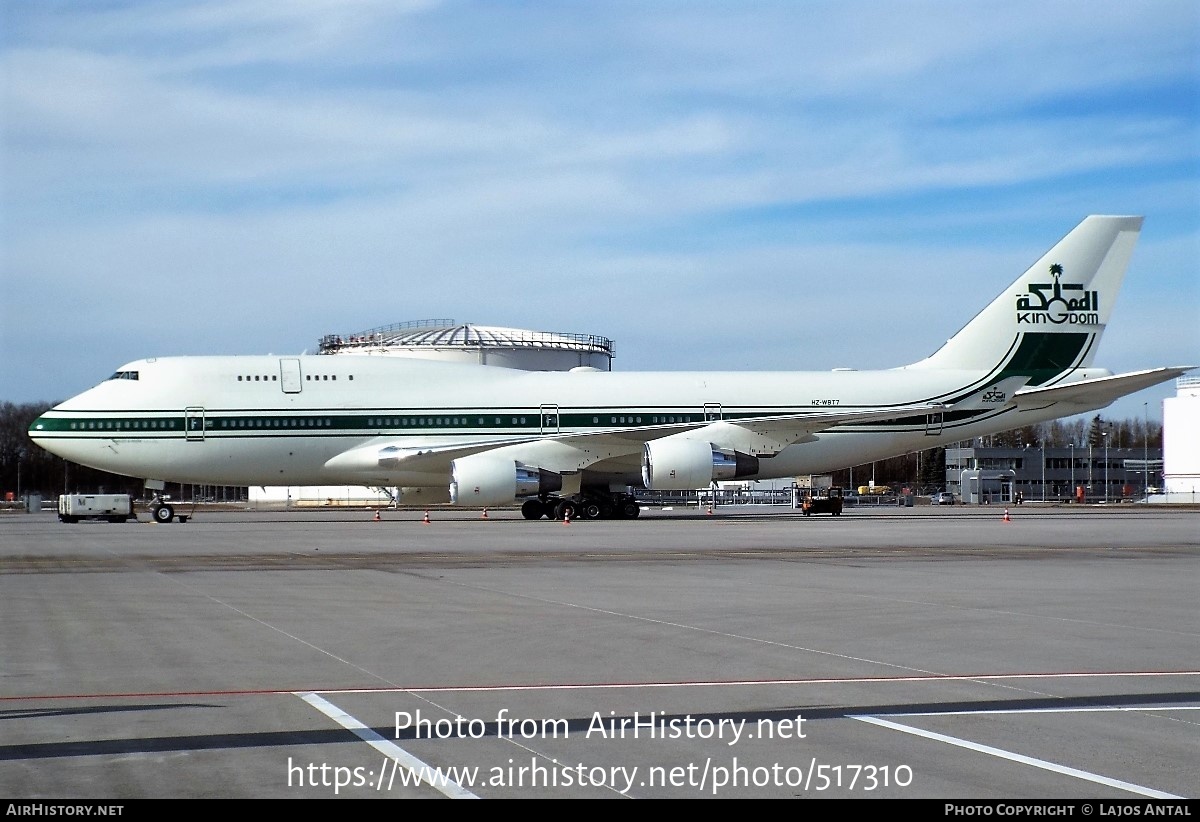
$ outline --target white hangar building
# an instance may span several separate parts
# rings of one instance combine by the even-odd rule
[[[1155,501],[1178,502],[1200,502],[1200,420],[1200,377],[1181,377],[1176,380],[1177,396],[1163,400],[1163,468],[1165,500],[1156,497]]]

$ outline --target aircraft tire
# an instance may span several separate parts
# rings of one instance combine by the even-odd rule
[[[154,520],[159,523],[165,524],[170,522],[174,516],[173,508],[169,505],[159,505],[154,508],[152,512]]]
[[[521,512],[523,517],[528,520],[537,520],[548,514],[547,505],[536,499],[529,499],[524,502],[521,507]]]
[[[623,518],[630,519],[637,518],[640,514],[640,507],[635,500],[628,500],[620,504],[620,511]]]
[[[602,517],[602,509],[600,505],[593,501],[588,501],[583,503],[579,510],[580,516],[586,519],[598,519]]]
[[[554,519],[561,520],[568,518],[573,519],[577,518],[577,509],[574,502],[567,500],[562,500],[555,506],[554,513]]]

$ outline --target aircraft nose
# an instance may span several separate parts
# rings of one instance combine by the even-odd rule
[[[61,452],[63,441],[54,437],[53,432],[57,430],[58,420],[48,416],[40,416],[31,423],[26,432],[31,442],[44,450],[61,457],[67,456]]]
[[[27,432],[30,438],[37,441],[43,438],[43,432],[48,429],[49,423],[47,418],[40,416],[33,421],[30,425]]]

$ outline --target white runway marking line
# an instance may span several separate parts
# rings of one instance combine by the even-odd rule
[[[1152,798],[1163,799],[1183,799],[1184,797],[1160,791],[1073,768],[953,737],[900,724],[876,717],[859,715],[850,718],[890,729],[986,754],[1022,764],[1100,784]]]
[[[594,613],[722,637],[812,653],[857,662],[861,662],[924,674],[931,674],[935,672],[899,664],[864,658],[757,637],[726,632],[677,622],[595,607],[485,586],[448,580],[441,580],[447,584],[459,587],[574,609]]]
[[[1200,670],[1181,671],[1113,672],[990,674],[934,674],[922,676],[748,679],[736,680],[718,680],[564,683],[489,685],[404,686],[389,682],[387,686],[343,688],[284,688],[156,691],[136,692],[92,692],[88,693],[0,695],[0,702],[77,699],[138,699],[143,698],[284,695],[307,693],[334,695],[344,694],[407,693],[421,698],[419,694],[518,691],[636,689],[661,689],[709,687],[782,686],[835,684],[935,683],[942,682],[985,682],[997,680],[1098,678],[1200,677]],[[1166,705],[1153,708],[1100,707],[1094,710],[1196,710],[1190,706]],[[427,699],[427,703],[452,715],[454,711]]]
[[[303,645],[340,663],[350,666],[375,679],[390,684],[394,684],[388,679],[297,636],[250,613],[204,591],[199,587],[185,582],[174,575],[158,571],[146,571],[183,589],[193,595],[207,600],[229,610],[287,638]],[[130,562],[130,559],[110,549],[106,552],[116,558]]]
[[[1140,626],[1118,623],[1112,623],[1063,617],[1050,616],[1042,614],[1007,610],[996,608],[984,608],[958,605],[942,602],[936,602],[854,593],[848,593],[847,596],[870,600],[874,600],[926,607],[936,607],[985,615],[999,615],[1033,619],[1040,621],[1051,621],[1133,631],[1149,632],[1189,637],[1198,636],[1196,631],[1184,631],[1151,626]]]
[[[776,679],[714,680],[677,681],[673,682],[567,683],[460,686],[409,686],[401,688],[368,688],[318,689],[318,693],[339,694],[385,693],[395,691],[411,693],[430,693],[622,689],[655,689],[713,687],[782,686],[836,684],[936,683],[943,682],[984,682],[1010,680],[1100,678],[1191,677],[1200,675],[1200,671],[1053,673],[933,675],[919,676],[811,678],[805,679],[780,678]]]
[[[908,717],[965,716],[978,716],[1051,713],[1052,714],[1077,713],[1121,713],[1125,712],[1138,713],[1165,711],[1200,711],[1200,706],[1187,706],[1161,705],[1153,707],[1129,707],[1117,706],[1062,708],[1002,709],[958,711],[939,711],[907,713],[902,715]]]
[[[423,774],[429,774],[435,769],[388,740],[358,720],[315,693],[296,693],[305,701],[405,768],[420,781]],[[447,780],[441,785],[431,782],[427,778],[423,780],[449,798],[462,799],[478,799],[479,797],[456,783]]]

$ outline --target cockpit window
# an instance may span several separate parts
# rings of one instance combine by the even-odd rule
[[[139,371],[119,371],[111,375],[109,379],[112,380],[118,379],[137,380],[139,379]]]

